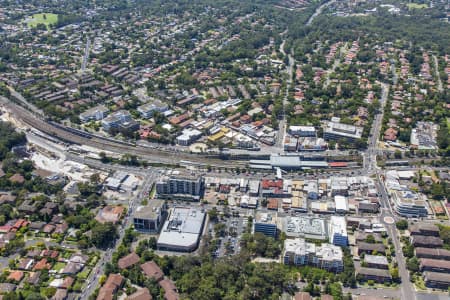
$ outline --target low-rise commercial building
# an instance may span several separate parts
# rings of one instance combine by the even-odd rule
[[[168,251],[191,252],[197,249],[203,229],[206,216],[206,213],[202,210],[193,208],[179,207],[174,207],[169,213],[168,218],[164,224],[157,242],[157,246],[158,250]]]
[[[345,196],[339,195],[335,195],[337,196],[334,196],[335,205],[336,213],[343,214],[347,213],[349,210],[349,205],[348,200]]]
[[[198,139],[202,136],[202,132],[196,129],[190,128],[188,128],[183,130],[181,135],[176,138],[177,144],[184,146],[188,146]]]
[[[292,135],[293,135],[300,137],[315,137],[316,135],[316,130],[314,126],[289,126],[288,132]]]
[[[431,122],[417,122],[416,128],[412,129],[410,140],[411,147],[421,150],[434,150],[439,149],[436,140],[439,126]]]

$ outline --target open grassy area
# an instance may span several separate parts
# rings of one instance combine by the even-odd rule
[[[87,279],[91,271],[91,269],[87,268],[83,268],[85,269],[81,272],[77,274],[77,278],[83,280]]]
[[[407,5],[409,9],[421,9],[426,8],[429,6],[426,4],[410,3],[407,4]]]
[[[35,14],[30,18],[26,20],[27,23],[29,27],[34,27],[38,25],[39,24],[43,24],[47,26],[51,25],[56,24],[58,20],[58,16],[57,14],[49,13],[41,13],[39,14]]]
[[[54,270],[59,271],[63,269],[66,265],[66,264],[61,262],[57,262],[53,267]]]

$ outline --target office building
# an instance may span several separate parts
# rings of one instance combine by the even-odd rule
[[[315,127],[311,126],[289,126],[288,133],[289,131],[289,134],[300,137],[315,137],[316,135],[316,131]]]
[[[167,215],[167,206],[164,200],[151,200],[147,206],[141,206],[137,208],[134,214],[133,218],[134,226],[135,230],[147,233],[158,233]]]
[[[336,216],[332,216],[330,219],[329,226],[329,230],[330,242],[334,245],[345,247],[348,245],[347,224],[345,218],[346,217]]]
[[[111,114],[107,117],[102,120],[102,126],[105,131],[109,131],[115,129],[119,129],[119,125],[132,121],[132,118],[129,112],[125,110],[120,110]]]
[[[325,140],[334,140],[345,139],[349,141],[354,141],[362,138],[363,128],[361,127],[345,124],[337,122],[329,121],[326,125],[324,129],[324,134],[323,136]]]
[[[81,122],[85,123],[91,121],[95,121],[102,120],[107,114],[109,110],[106,106],[102,105],[101,105],[94,107],[87,110],[79,115],[79,118]]]
[[[168,105],[158,100],[149,103],[147,103],[138,107],[137,110],[141,115],[144,118],[150,118],[153,116],[154,112],[158,112],[162,113],[168,110]]]
[[[275,238],[277,235],[277,214],[275,213],[262,213],[258,212],[255,218],[254,225],[254,233],[259,232],[265,234],[266,236],[270,236]]]

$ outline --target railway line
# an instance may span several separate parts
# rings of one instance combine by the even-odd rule
[[[159,163],[177,165],[184,161],[188,161],[193,164],[204,165],[220,168],[233,168],[238,167],[242,168],[246,167],[247,162],[243,160],[222,159],[217,157],[202,156],[194,154],[179,152],[175,152],[164,149],[155,149],[144,147],[121,141],[116,141],[110,138],[102,137],[84,132],[58,124],[44,120],[40,117],[33,114],[24,108],[14,103],[2,101],[5,107],[19,120],[23,123],[61,141],[72,144],[85,145],[101,150],[109,151],[120,155],[126,153],[134,155],[142,159],[152,163]]]

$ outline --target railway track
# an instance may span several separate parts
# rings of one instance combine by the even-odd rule
[[[85,145],[98,149],[112,152],[120,155],[126,153],[135,155],[141,159],[154,163],[159,163],[177,165],[183,161],[188,161],[194,164],[203,165],[209,165],[213,167],[224,168],[246,167],[247,162],[242,160],[230,160],[179,152],[175,152],[163,149],[153,149],[126,143],[122,141],[114,141],[110,139],[101,137],[94,135],[82,135],[74,133],[74,131],[66,129],[62,126],[56,126],[43,120],[17,104],[9,102],[4,104],[14,116],[16,116],[21,122],[46,134],[62,141],[74,144]]]

